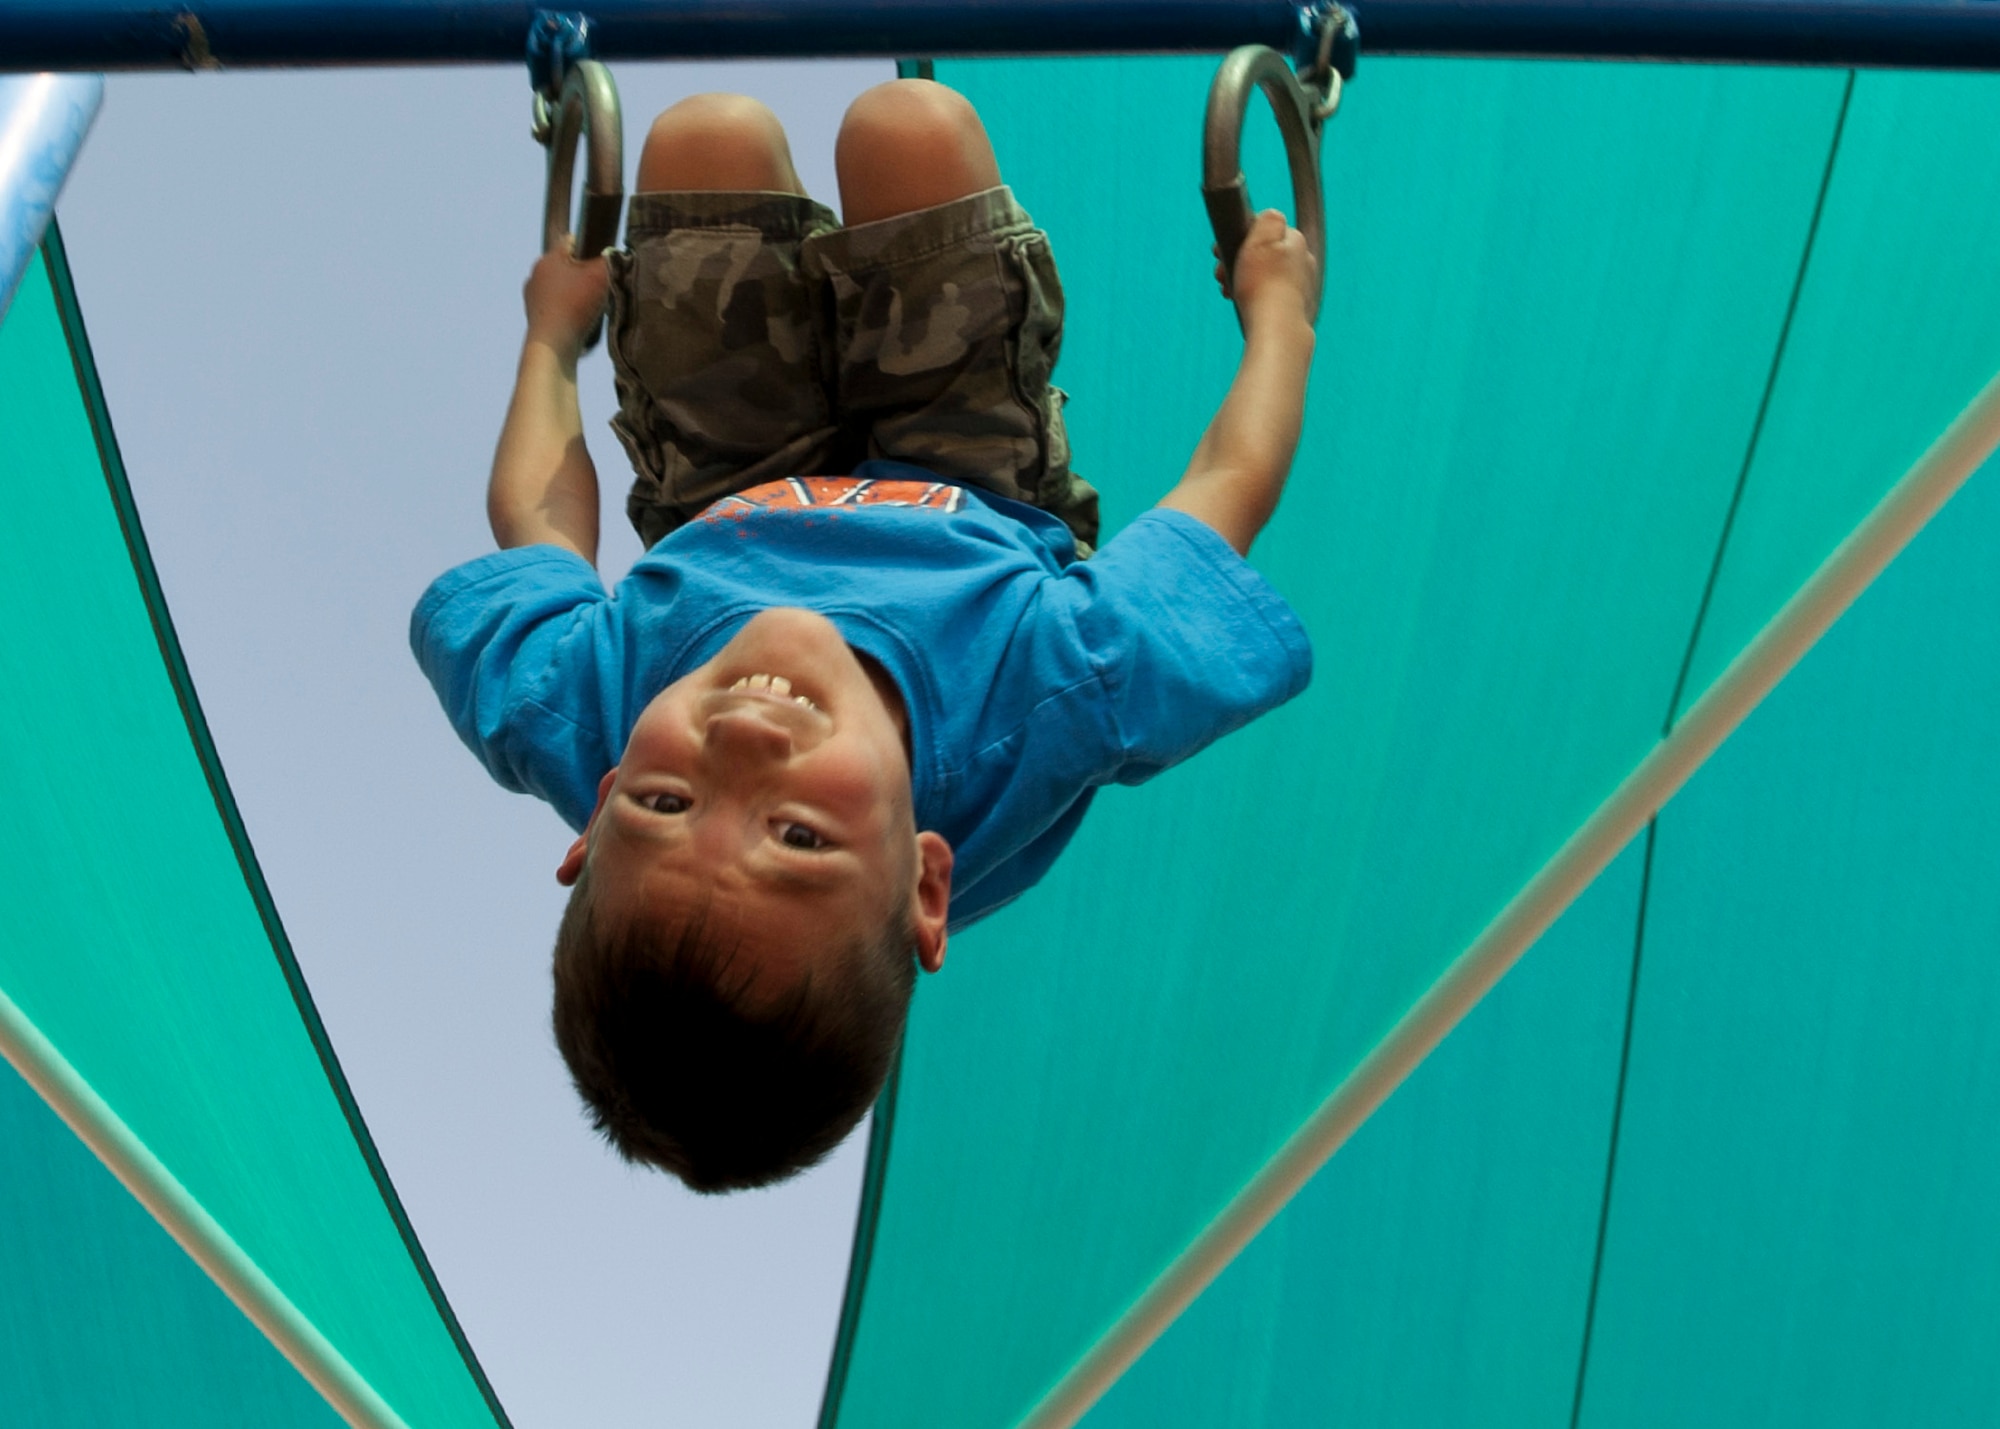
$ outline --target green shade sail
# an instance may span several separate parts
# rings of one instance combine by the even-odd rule
[[[276,1429],[338,1429],[341,1420],[10,1067],[0,1066],[0,1287],[0,1416],[22,1429],[116,1429],[137,1425],[184,1429],[256,1425]]]
[[[1621,1134],[1582,1416],[1585,1426],[1986,1424],[2000,1412],[2000,1149],[1991,1132],[2000,1119],[2000,881],[2000,723],[2000,460],[1985,468],[1660,820]]]
[[[1085,1422],[1091,1426],[1441,1426],[1474,1423],[1499,1429],[1557,1429],[1569,1423],[1599,1223],[1635,932],[1647,866],[1643,839],[1625,852],[1282,1214],[1107,1396]]]
[[[1089,1425],[1778,1426],[1987,1423],[2000,1401],[1993,1348],[2000,1280],[2000,1161],[1986,1132],[2000,1112],[1991,1046],[2000,1004],[2000,898],[1989,872],[2000,858],[2000,739],[1990,714],[2000,696],[2000,586],[1990,552],[2000,535],[2000,467],[1988,466],[1662,815],[1653,848],[1635,845],[1090,1416]],[[1614,1176],[1607,1177],[1627,1006],[1632,1036]],[[1599,1217],[1608,1216],[1596,1305],[1589,1293]]]
[[[8,520],[0,525],[0,603],[10,614],[0,656],[0,790],[9,813],[0,832],[0,988],[36,1034],[239,1252],[399,1417],[413,1426],[491,1426],[502,1419],[417,1251],[332,1059],[234,813],[153,580],[97,390],[57,240],[24,281],[0,332],[0,389],[8,399],[0,452]],[[28,1322],[3,1353],[36,1364],[35,1373],[0,1377],[0,1420],[37,1426],[119,1422],[325,1423],[329,1415],[214,1291],[193,1286],[194,1266],[135,1225],[138,1209],[72,1163],[44,1115],[25,1109],[11,1073],[1,1104],[20,1133],[0,1170],[0,1194],[24,1213],[6,1218],[2,1262],[56,1298],[28,1312],[9,1277],[10,1312]],[[124,1419],[101,1407],[160,1384],[160,1412]],[[103,1273],[52,1274],[66,1256],[87,1267],[121,1247],[132,1257]],[[68,1398],[46,1388],[51,1375],[116,1379]],[[215,1394],[238,1395],[256,1414],[223,1413]],[[181,1305],[195,1306],[165,1330],[159,1322]],[[101,1304],[107,1292],[133,1301],[122,1309]]]
[[[2000,140],[2000,83],[1993,76],[1863,73],[1857,76],[1819,236],[1782,368],[1693,666],[1692,690],[1700,689],[1790,592],[2000,367],[2000,278],[1991,257],[2000,247]]]
[[[1698,696],[2000,365],[2000,285],[1990,265],[1993,80],[1832,72],[1404,61],[1368,63],[1329,132],[1330,280],[1309,426],[1285,505],[1256,555],[1314,632],[1319,672],[1305,697],[1139,792],[1112,791],[1044,887],[955,946],[950,971],[920,992],[825,1417],[844,1427],[1013,1424],[1076,1362],[1658,740],[1672,710]],[[1636,847],[1534,955],[1568,971],[1531,983],[1361,1141],[1249,1256],[1099,1411],[1115,1423],[1537,1423],[1571,1413],[1595,1268],[1646,851]],[[1197,120],[1212,61],[940,64],[981,105],[1007,177],[1053,237],[1070,295],[1065,381],[1077,459],[1122,521],[1170,486],[1224,388],[1237,349],[1229,311],[1213,296],[1194,172]],[[1491,1275],[1417,1311],[1393,1294],[1447,1286],[1479,1265]],[[1265,203],[1284,198],[1273,138],[1251,185]],[[1496,1104],[1511,1079],[1527,1107]]]

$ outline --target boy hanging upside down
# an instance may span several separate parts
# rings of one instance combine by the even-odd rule
[[[1246,335],[1242,368],[1183,477],[1163,501],[1098,548],[1096,493],[1070,471],[1055,366],[1063,300],[1046,239],[1014,201],[970,103],[939,84],[898,80],[864,93],[845,116],[836,154],[845,226],[803,194],[776,116],[742,96],[698,95],[660,115],[643,147],[624,251],[590,263],[545,255],[526,284],[527,335],[488,490],[498,551],[441,576],[414,612],[411,643],[456,729],[501,785],[543,797],[579,832],[556,876],[573,891],[556,940],[554,1025],[559,1046],[598,1126],[625,1157],[667,1168],[698,1192],[765,1185],[814,1163],[851,1131],[877,1094],[898,1050],[917,968],[940,969],[949,936],[1037,883],[1075,832],[1098,785],[1141,782],[1301,691],[1311,652],[1293,611],[1241,558],[1274,509],[1298,439],[1313,334],[1307,309],[1316,274],[1302,237],[1273,212],[1261,216],[1228,278]],[[580,428],[575,365],[607,298],[621,413],[613,422],[638,471],[628,512],[650,549],[610,596],[595,574],[599,488]]]

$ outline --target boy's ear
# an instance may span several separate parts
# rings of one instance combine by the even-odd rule
[[[556,872],[557,883],[565,887],[573,887],[579,878],[588,853],[588,833],[577,837],[569,847]]]
[[[947,841],[936,832],[927,831],[917,834],[918,868],[913,910],[919,966],[929,973],[936,973],[943,966],[948,938],[947,929],[954,855]]]
[[[615,781],[617,770],[616,765],[600,779],[594,808],[583,833],[576,838],[567,851],[556,872],[557,883],[565,887],[573,886],[580,875],[588,854],[590,834]]]

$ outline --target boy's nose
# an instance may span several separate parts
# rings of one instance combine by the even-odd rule
[[[707,745],[716,753],[734,759],[782,760],[790,756],[793,748],[793,733],[786,724],[751,704],[717,712],[710,716],[707,726]]]

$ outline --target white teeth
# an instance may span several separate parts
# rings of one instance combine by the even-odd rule
[[[791,682],[786,677],[762,673],[742,676],[731,685],[731,691],[752,690],[765,691],[778,696],[789,696],[793,702],[811,710],[818,711],[819,706],[805,695],[793,695]]]

